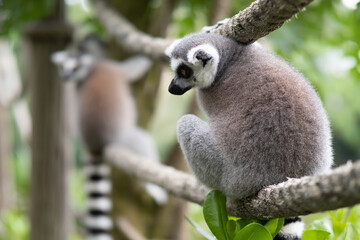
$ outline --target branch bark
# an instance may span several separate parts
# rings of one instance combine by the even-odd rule
[[[212,33],[219,34],[233,39],[241,43],[247,44],[254,42],[258,39],[267,35],[273,31],[281,27],[285,22],[289,20],[295,15],[300,12],[309,4],[314,0],[299,0],[295,1],[279,0],[258,0],[254,2],[247,8],[243,11],[241,11],[230,19],[227,23],[212,31]]]
[[[211,33],[219,34],[233,39],[244,44],[249,44],[279,28],[287,21],[302,10],[314,0],[300,0],[296,1],[278,0],[255,0],[249,7],[235,15],[226,23],[211,31]],[[111,9],[105,4],[103,0],[92,0],[96,14],[110,35],[116,38],[117,43],[131,51],[143,54],[161,62],[168,63],[168,57],[164,54],[164,50],[173,41],[166,39],[152,37],[138,30],[122,16]]]
[[[154,183],[165,188],[169,192],[177,196],[190,201],[201,204],[209,190],[198,182],[196,180],[193,176],[177,170],[171,167],[162,165],[162,164],[148,160],[142,157],[136,155],[123,148],[115,146],[109,146],[105,152],[105,159],[125,172],[142,180]]]
[[[269,186],[263,189],[255,196],[241,200],[228,200],[227,205],[228,211],[230,215],[243,218],[262,219],[268,219],[280,217],[287,217],[303,215],[351,206],[360,202],[360,161],[353,163],[349,162],[344,165],[320,175],[303,177],[299,179],[289,179],[288,181],[275,185]],[[127,150],[115,146],[111,146],[106,149],[105,159],[112,164],[120,168],[129,174],[134,176],[142,180],[151,182],[163,187],[171,193],[177,196],[201,205],[209,189],[199,183],[193,176],[177,170],[173,168],[149,161],[133,154]]]

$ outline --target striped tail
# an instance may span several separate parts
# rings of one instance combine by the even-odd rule
[[[113,223],[111,217],[108,215],[112,208],[112,204],[111,200],[109,196],[111,191],[112,186],[110,180],[109,181],[110,169],[106,163],[98,161],[93,161],[88,163],[87,163],[84,169],[86,179],[85,190],[88,197],[86,209],[87,211],[84,221],[84,225],[86,229],[86,233],[85,240],[113,240],[110,233],[113,227]]]
[[[302,240],[302,236],[301,238],[304,228],[304,224],[301,219],[300,217],[295,217],[293,218],[286,218],[284,224],[283,228],[281,229],[279,233],[274,239],[275,240]]]

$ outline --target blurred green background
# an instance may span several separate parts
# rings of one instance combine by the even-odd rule
[[[332,126],[335,161],[337,165],[350,160],[357,160],[360,156],[360,5],[358,0],[316,0],[303,11],[282,27],[259,41],[264,47],[272,50],[290,63],[308,78],[319,94],[327,111]],[[11,134],[12,152],[10,162],[10,167],[16,188],[16,203],[13,208],[1,213],[0,228],[0,240],[14,239],[19,240],[28,239],[29,225],[27,218],[28,214],[30,161],[30,146],[21,140],[17,126],[14,120],[14,113],[11,108]],[[0,34],[1,39],[8,41],[16,58],[21,75],[23,76],[24,65],[19,56],[22,48],[22,32],[29,23],[44,16],[53,4],[53,0],[5,0],[0,7]],[[165,158],[176,139],[175,128],[177,119],[188,110],[193,96],[191,92],[181,98],[167,94],[167,86],[171,80],[166,67],[157,97],[155,111],[148,128],[156,141],[161,157]],[[198,31],[204,26],[208,25],[209,11],[211,7],[211,1],[203,0],[180,0],[173,14],[167,35],[171,38],[178,38],[190,33]],[[94,33],[106,41],[110,38],[95,16],[90,2],[78,0],[67,0],[66,4],[68,15],[68,21],[74,26],[78,36]],[[81,167],[78,163],[71,173],[71,197],[73,208],[81,213],[85,196],[82,189],[84,180],[81,174]],[[250,5],[252,1],[245,0],[241,1],[233,1],[230,17]],[[201,221],[201,211],[198,206],[192,205],[190,216],[197,221]],[[162,5],[165,0],[151,0],[150,7],[156,8]],[[75,226],[72,235],[72,239],[82,239]],[[79,146],[77,147],[74,154],[80,162]],[[27,86],[26,78],[22,77],[22,85]],[[359,217],[353,213],[352,218]]]

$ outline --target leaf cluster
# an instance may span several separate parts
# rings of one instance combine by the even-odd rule
[[[303,239],[306,240],[360,240],[359,228],[360,226],[360,206],[358,205],[351,208],[340,209],[335,211],[325,212],[327,213],[312,215],[307,218],[313,218],[303,235]],[[305,217],[305,221],[307,220]]]
[[[0,15],[0,36],[8,34],[10,31],[14,30],[18,31],[30,22],[40,18],[44,16],[54,7],[55,1],[53,0],[5,0],[3,3]]]
[[[212,190],[207,196],[203,205],[203,212],[206,223],[214,236],[213,236],[208,233],[192,220],[188,219],[201,235],[208,239],[231,240],[272,240],[280,231],[284,223],[284,218],[273,219],[268,221],[244,219],[237,218],[228,216],[226,209],[226,198],[219,190]]]

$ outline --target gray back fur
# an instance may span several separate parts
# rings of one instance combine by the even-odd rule
[[[332,164],[332,152],[330,126],[321,102],[318,96],[307,80],[287,63],[255,44],[244,46],[222,36],[207,34],[196,34],[187,36],[172,49],[170,56],[174,58],[181,58],[185,60],[189,50],[199,44],[210,43],[218,50],[220,57],[217,74],[212,85],[204,89],[196,89],[197,99],[202,109],[209,118],[209,123],[204,122],[192,115],[187,115],[181,118],[178,123],[178,136],[181,147],[191,168],[199,180],[210,187],[218,189],[231,198],[242,198],[254,194],[265,186],[277,183],[293,178],[320,173],[330,168]]]

